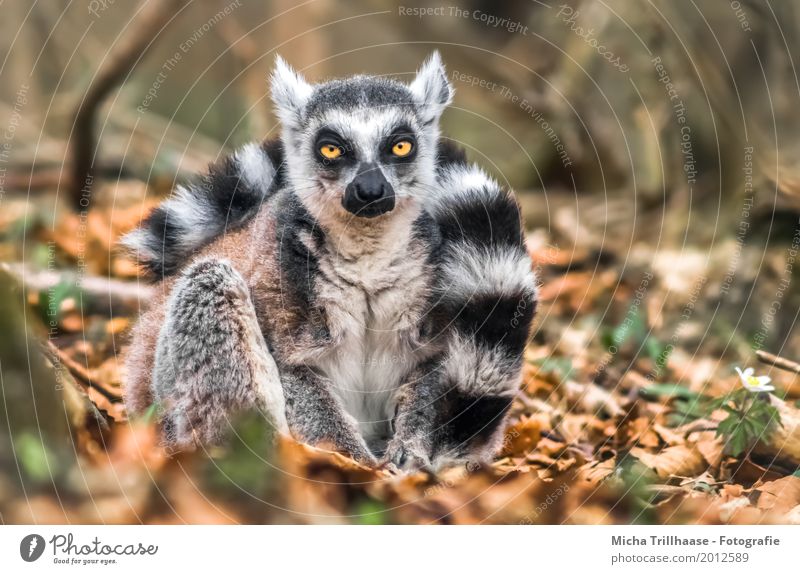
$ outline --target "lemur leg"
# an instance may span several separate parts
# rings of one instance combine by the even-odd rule
[[[374,465],[376,461],[359,432],[357,424],[344,410],[330,388],[330,382],[306,367],[298,366],[281,368],[283,386],[286,402],[286,416],[293,435],[297,439],[313,445],[326,446],[350,456],[363,464]]]
[[[178,446],[188,446],[194,443],[212,443],[218,441],[229,424],[228,417],[239,411],[255,408],[263,412],[278,432],[288,433],[283,394],[277,367],[268,350],[258,324],[247,286],[240,274],[225,261],[209,259],[195,263],[186,270],[176,284],[167,304],[166,319],[160,331],[153,376],[153,394],[158,405],[162,408],[165,437],[168,443]]]

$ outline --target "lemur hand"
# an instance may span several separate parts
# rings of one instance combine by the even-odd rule
[[[381,460],[381,466],[393,472],[412,472],[420,470],[428,471],[432,471],[431,459],[428,450],[420,439],[403,440],[396,437],[389,442],[386,452]]]

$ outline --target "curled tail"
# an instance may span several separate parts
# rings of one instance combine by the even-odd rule
[[[283,147],[277,139],[260,144],[251,143],[210,167],[208,173],[193,182],[178,187],[170,198],[165,201],[144,220],[141,226],[124,237],[121,243],[132,252],[140,264],[158,278],[174,274],[190,256],[226,232],[240,227],[257,213],[262,203],[283,185]]]
[[[519,207],[514,197],[480,169],[463,161],[455,161],[440,166],[436,196],[431,211],[442,237],[438,263],[436,315],[447,344],[440,375],[449,387],[442,412],[441,430],[446,436],[443,442],[450,445],[450,455],[456,457],[466,448],[483,447],[486,454],[497,448],[505,415],[520,384],[522,360],[536,308],[536,280],[526,248]]]
[[[467,340],[497,361],[518,363],[527,341],[536,306],[536,281],[530,258],[525,247],[523,228],[518,205],[512,194],[503,189],[477,166],[458,163],[441,168],[439,176],[440,193],[433,210],[442,238],[442,246],[439,261],[438,303],[450,321],[450,327],[456,341]]]

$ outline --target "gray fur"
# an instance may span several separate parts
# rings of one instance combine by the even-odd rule
[[[229,425],[228,417],[237,412],[253,408],[261,409],[279,432],[288,432],[282,388],[275,363],[267,349],[255,315],[248,288],[240,274],[224,260],[201,260],[190,266],[177,283],[168,302],[167,318],[161,329],[155,361],[152,386],[155,401],[165,413],[166,441],[179,446],[217,442]]]
[[[357,421],[343,407],[335,392],[331,381],[319,375],[309,368],[297,367],[284,367],[282,377],[283,387],[286,398],[286,415],[295,438],[317,445],[332,448],[348,454],[356,460],[365,464],[375,464],[376,460],[359,431]]]

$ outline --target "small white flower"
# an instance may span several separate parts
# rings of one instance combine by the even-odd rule
[[[753,376],[754,370],[753,368],[746,368],[743,372],[738,366],[735,369],[739,376],[742,385],[750,392],[765,392],[774,391],[775,387],[770,384],[771,380],[770,376]]]

